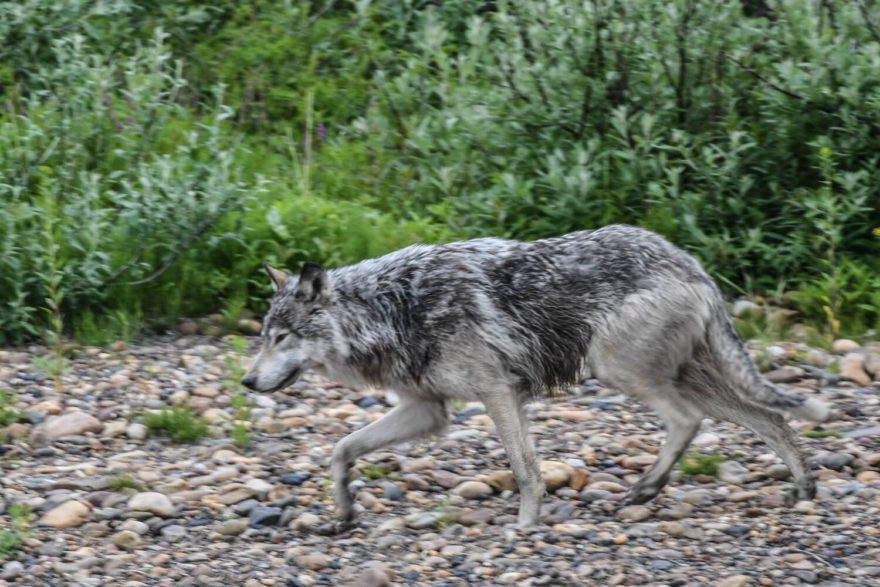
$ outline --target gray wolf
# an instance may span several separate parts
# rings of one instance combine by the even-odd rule
[[[256,391],[271,392],[292,384],[305,369],[313,369],[338,382],[355,387],[369,385],[396,390],[401,400],[386,416],[340,440],[332,455],[331,469],[337,513],[343,526],[354,518],[353,502],[347,487],[350,468],[358,457],[386,446],[442,432],[447,423],[447,404],[453,399],[482,400],[505,447],[521,495],[518,522],[522,527],[537,524],[544,488],[523,408],[529,400],[575,383],[585,368],[606,385],[629,393],[656,411],[665,423],[667,437],[652,468],[632,487],[628,501],[639,504],[657,496],[705,417],[731,421],[752,430],[779,454],[794,476],[790,500],[813,499],[816,485],[783,415],[820,421],[828,417],[828,407],[817,400],[783,393],[759,374],[731,325],[721,293],[696,260],[655,233],[629,226],[615,225],[532,242],[486,238],[433,246],[415,245],[375,259],[328,271],[307,263],[297,277],[267,266],[275,292],[263,326],[261,351],[241,383]]]

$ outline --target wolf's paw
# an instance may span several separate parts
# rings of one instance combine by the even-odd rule
[[[314,528],[314,532],[319,535],[326,536],[335,536],[349,531],[355,528],[357,525],[353,519],[347,520],[338,520],[318,525]]]
[[[655,498],[660,493],[660,487],[653,485],[642,485],[639,483],[632,487],[623,500],[623,502],[629,505],[636,505],[643,504]]]
[[[790,508],[800,501],[812,501],[816,495],[816,488],[814,483],[807,486],[794,485],[788,488],[785,492],[785,505]]]

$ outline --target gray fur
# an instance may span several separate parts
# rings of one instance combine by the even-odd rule
[[[328,271],[308,263],[298,278],[268,268],[277,290],[265,321],[262,350],[243,382],[255,390],[270,391],[290,385],[304,369],[315,369],[334,380],[353,386],[371,385],[396,390],[402,402],[381,420],[343,439],[335,450],[331,467],[339,516],[347,522],[354,514],[347,488],[348,471],[356,458],[381,447],[440,432],[447,422],[446,404],[451,399],[483,400],[506,448],[521,494],[519,524],[536,524],[543,487],[522,404],[542,394],[566,389],[587,369],[604,384],[629,392],[657,411],[666,424],[669,437],[655,465],[632,490],[630,500],[641,503],[657,495],[705,416],[728,420],[751,428],[778,452],[795,475],[796,498],[812,499],[816,487],[781,413],[822,420],[828,409],[817,401],[784,394],[759,375],[732,327],[721,293],[696,260],[657,235],[643,229],[618,225],[533,242],[488,238],[434,246],[415,245],[379,258]]]

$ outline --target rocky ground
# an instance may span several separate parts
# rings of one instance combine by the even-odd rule
[[[342,436],[383,415],[393,399],[378,391],[357,392],[309,377],[281,393],[251,397],[249,415],[232,405],[240,391],[231,383],[242,358],[227,339],[187,336],[107,349],[80,349],[58,382],[40,372],[39,348],[0,350],[0,390],[8,390],[23,420],[0,430],[0,534],[13,526],[14,503],[32,509],[22,547],[0,569],[0,585],[245,585],[701,585],[880,584],[880,349],[839,341],[834,354],[785,343],[754,351],[773,379],[827,399],[837,408],[834,418],[821,429],[793,420],[817,473],[820,487],[816,501],[783,506],[788,470],[751,434],[730,424],[706,422],[693,451],[725,457],[717,476],[691,475],[675,479],[661,496],[645,506],[624,506],[620,499],[655,457],[664,435],[656,417],[632,400],[589,382],[554,400],[531,406],[532,424],[550,491],[544,502],[543,525],[524,532],[513,527],[518,500],[502,448],[480,404],[456,404],[449,433],[442,439],[399,446],[359,461],[360,477],[352,484],[362,511],[358,528],[339,536],[322,536],[314,528],[332,517],[326,466],[333,446]],[[141,421],[145,413],[174,404],[190,406],[209,422],[209,436],[192,444],[173,444],[165,437],[148,434]],[[242,416],[252,428],[250,445],[238,449],[230,439],[231,420]]]

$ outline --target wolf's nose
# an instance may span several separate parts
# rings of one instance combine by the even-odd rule
[[[255,391],[255,387],[257,379],[256,375],[252,373],[247,373],[241,380],[241,384],[246,387]]]

